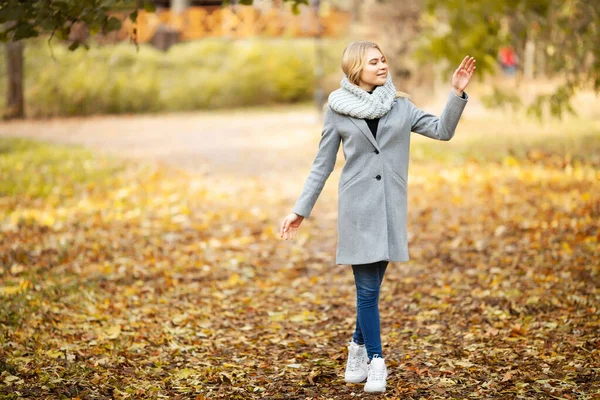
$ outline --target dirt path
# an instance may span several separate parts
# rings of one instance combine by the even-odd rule
[[[192,171],[200,171],[212,174],[231,173],[265,178],[282,169],[307,168],[306,159],[315,151],[321,124],[320,117],[314,108],[303,106],[290,107],[274,107],[268,110],[223,111],[156,115],[118,116],[103,116],[84,118],[61,118],[42,120],[10,121],[0,125],[0,135],[27,137],[61,143],[78,144],[99,150],[130,157],[162,161]]]
[[[242,177],[270,178],[281,180],[281,171],[306,178],[318,146],[322,124],[321,117],[315,108],[309,104],[286,106],[275,106],[247,109],[223,110],[152,115],[112,116],[102,116],[78,118],[60,118],[41,120],[12,121],[0,123],[0,136],[14,136],[29,137],[61,143],[80,144],[94,149],[130,157],[161,161],[192,171],[218,175],[224,174]],[[506,117],[501,110],[491,111],[484,108],[478,93],[473,91],[468,105],[463,114],[464,119],[483,121],[485,127],[489,127],[488,119],[494,115],[503,122]],[[584,92],[579,94],[572,103],[582,116],[593,119],[598,119],[597,106],[598,100],[593,93]],[[447,92],[442,92],[426,105],[418,104],[425,110],[440,115],[446,101]],[[343,157],[340,149],[338,158]]]
[[[151,115],[77,117],[3,122],[0,126],[0,136],[12,136],[29,137],[60,143],[77,144],[123,156],[161,161],[195,172],[199,171],[211,174],[231,174],[241,177],[245,176],[276,179],[276,172],[308,174],[312,160],[316,154],[322,126],[322,118],[312,104],[301,104],[251,108]],[[426,107],[439,115],[444,106],[446,98],[446,92]],[[479,101],[470,101],[464,115],[478,115],[484,112]],[[341,149],[337,157],[343,157]]]

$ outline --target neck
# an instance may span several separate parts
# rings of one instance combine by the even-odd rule
[[[375,85],[367,84],[361,81],[359,85],[359,87],[363,89],[368,92],[369,92],[375,89],[376,86]]]

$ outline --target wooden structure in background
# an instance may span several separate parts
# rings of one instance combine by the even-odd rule
[[[301,7],[301,13],[296,15],[285,7],[262,10],[254,6],[232,5],[227,7],[215,6],[193,6],[188,8],[180,14],[173,13],[170,9],[157,9],[153,14],[140,10],[135,24],[122,14],[123,26],[121,30],[103,42],[115,40],[119,41],[129,38],[135,27],[138,43],[149,43],[160,26],[176,29],[180,34],[180,40],[187,41],[210,37],[242,38],[251,37],[313,37],[317,35],[320,21],[322,37],[339,37],[345,35],[352,17],[350,13],[335,9],[327,5],[322,5],[319,17],[311,7]]]

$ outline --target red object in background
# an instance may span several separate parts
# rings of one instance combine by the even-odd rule
[[[503,47],[499,50],[500,62],[505,66],[514,66],[516,65],[516,61],[515,52],[513,48],[509,46],[505,47]]]

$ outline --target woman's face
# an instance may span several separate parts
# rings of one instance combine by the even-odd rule
[[[376,86],[384,85],[386,81],[388,72],[387,60],[385,58],[377,48],[370,48],[367,50],[366,57],[367,62],[361,72],[359,86],[367,91],[371,91]]]

